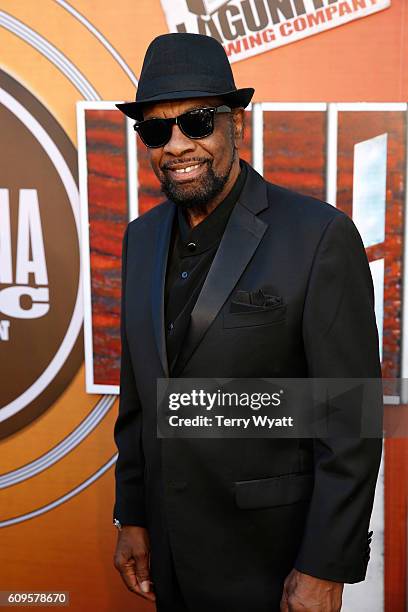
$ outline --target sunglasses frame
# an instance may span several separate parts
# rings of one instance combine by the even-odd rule
[[[139,130],[141,126],[148,122],[157,121],[164,122],[171,127],[175,124],[179,126],[180,131],[187,137],[194,140],[198,140],[210,136],[214,130],[214,118],[216,114],[231,112],[232,108],[226,104],[214,107],[199,107],[188,110],[173,118],[157,118],[157,117],[138,122],[135,123],[133,127],[138,134],[144,144],[149,148],[160,148],[166,145],[171,138],[172,131],[170,130],[168,139],[164,142],[158,145],[151,145],[147,144]],[[212,116],[212,123],[211,130],[203,136],[191,136],[184,131],[180,122],[180,118],[191,113],[204,110],[206,111],[210,111]]]

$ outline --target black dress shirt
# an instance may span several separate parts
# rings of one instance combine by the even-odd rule
[[[228,195],[203,221],[191,228],[183,213],[182,208],[178,207],[174,218],[165,283],[165,319],[167,351],[170,375],[173,369],[190,321],[190,316],[217,250],[231,212],[239,197],[245,183],[247,172],[246,164],[240,161],[241,172]]]

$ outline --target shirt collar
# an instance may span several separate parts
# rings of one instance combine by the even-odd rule
[[[246,164],[240,160],[240,166],[241,170],[232,188],[224,200],[202,221],[194,227],[190,227],[180,206],[177,211],[179,234],[179,252],[181,256],[189,256],[199,254],[210,248],[220,241],[230,214],[240,195],[244,186],[247,174]],[[192,243],[196,246],[193,248],[187,246]]]

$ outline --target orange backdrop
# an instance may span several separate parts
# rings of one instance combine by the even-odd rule
[[[0,476],[13,475],[11,482],[4,480],[0,493],[0,590],[41,590],[70,591],[71,609],[119,612],[129,609],[148,610],[153,608],[125,590],[112,564],[116,534],[111,524],[113,501],[113,457],[115,453],[112,434],[118,404],[115,398],[87,394],[85,390],[85,370],[83,362],[83,337],[81,332],[73,344],[70,366],[48,398],[46,388],[35,401],[44,407],[29,419],[0,430]],[[76,148],[77,143],[76,104],[80,99],[129,100],[134,98],[135,87],[127,67],[138,76],[146,47],[154,36],[168,31],[160,0],[124,0],[120,3],[91,0],[72,0],[70,4],[61,0],[0,0],[0,42],[2,70],[31,94],[53,117]],[[335,102],[361,101],[404,102],[408,100],[408,1],[393,0],[389,9],[335,29],[236,63],[233,68],[238,86],[255,86],[254,101]],[[386,488],[386,611],[393,612],[404,611],[406,592],[406,492],[408,455],[406,441],[387,441]],[[46,255],[72,264],[72,251],[59,249],[58,232],[64,229],[56,227],[53,244]],[[83,432],[58,458],[53,451],[77,431]],[[8,351],[15,349],[1,340],[0,357],[9,360]],[[87,424],[90,414],[99,414],[97,425]],[[8,177],[2,173],[0,188],[8,188]],[[42,468],[35,462],[47,457],[47,468]],[[24,478],[18,479],[16,471],[25,467]],[[2,155],[7,157],[7,142],[2,144]],[[26,365],[36,355],[24,355]],[[27,469],[32,463],[34,467],[32,475]]]

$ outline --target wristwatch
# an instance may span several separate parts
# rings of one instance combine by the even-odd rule
[[[118,519],[114,518],[113,521],[113,525],[119,530],[123,529],[122,528],[122,525]]]

